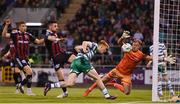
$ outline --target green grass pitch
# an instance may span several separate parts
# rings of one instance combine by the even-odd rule
[[[32,87],[34,93],[38,95],[34,96],[28,96],[25,94],[15,94],[15,87],[5,87],[0,86],[0,103],[36,103],[40,104],[45,103],[122,103],[129,104],[136,103],[134,104],[143,103],[150,103],[151,101],[151,90],[142,90],[138,89],[138,90],[133,89],[130,95],[125,95],[118,90],[116,89],[109,89],[110,94],[119,97],[115,100],[108,100],[104,99],[101,93],[98,89],[96,89],[87,97],[83,97],[82,95],[86,89],[87,88],[68,88],[69,95],[67,98],[59,99],[55,97],[61,93],[61,89],[60,88],[52,89],[50,92],[49,91],[47,96],[43,96],[43,88],[41,87]],[[25,90],[26,92],[26,89]]]

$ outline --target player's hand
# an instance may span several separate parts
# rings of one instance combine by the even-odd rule
[[[11,20],[10,19],[6,19],[5,21],[5,25],[10,25],[11,24]]]
[[[148,63],[146,66],[147,69],[150,69],[151,65],[151,64]]]
[[[59,42],[60,41],[62,42],[66,40],[66,38],[59,38]]]
[[[166,61],[170,63],[171,64],[175,64],[176,62],[176,58],[174,57],[171,56],[173,55],[170,55],[165,58],[163,59]]]
[[[130,37],[129,33],[130,35],[130,32],[128,31],[124,31],[121,37],[121,38],[125,39]]]
[[[85,48],[83,48],[83,52],[86,53],[89,51]]]
[[[65,38],[56,38],[55,42],[57,42],[62,41],[60,42],[65,41]]]

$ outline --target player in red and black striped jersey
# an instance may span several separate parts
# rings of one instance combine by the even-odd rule
[[[19,93],[18,86],[21,82],[22,80],[22,78],[20,72],[21,72],[19,68],[15,66],[14,57],[15,53],[14,55],[15,49],[11,43],[11,40],[9,45],[8,43],[2,50],[1,53],[2,58],[1,56],[2,60],[8,59],[10,61],[9,65],[10,65],[13,72],[13,78],[15,82],[16,88],[16,92],[14,93],[18,94]]]
[[[13,72],[13,77],[16,87],[16,92],[15,92],[16,94],[19,93],[18,86],[20,82],[21,84],[22,78],[20,72],[21,72],[19,68],[15,66],[14,57],[15,57],[15,53],[16,49],[15,48],[12,40],[10,39],[7,40],[9,44],[6,45],[1,51],[0,57],[3,59],[8,59],[10,60],[10,64],[8,65],[10,65]],[[12,27],[11,23],[8,27],[8,32],[9,32],[13,31],[11,32],[16,32],[17,30],[16,28],[12,28]],[[8,18],[5,20],[7,20],[11,21],[12,20]],[[5,22],[4,20],[3,27],[5,26]]]
[[[57,34],[58,26],[57,22],[55,21],[49,21],[48,26],[48,28],[46,32],[45,39],[45,45],[49,53],[49,55],[53,61],[55,71],[56,71],[58,78],[59,82],[64,81],[64,76],[62,72],[63,67],[65,63],[69,63],[70,61],[70,63],[75,59],[75,55],[71,53],[71,54],[65,52],[63,48],[59,45],[59,41],[63,41],[65,39],[63,38],[59,38]],[[68,95],[67,89],[66,88],[62,88],[63,92],[64,93],[56,97],[60,98],[67,97]],[[51,90],[48,88],[54,88],[59,86],[56,86],[56,83],[54,83],[50,85],[53,85],[49,87],[46,87],[47,83],[45,86],[45,89],[44,88],[45,92],[47,91],[46,90]],[[46,96],[46,93],[45,94],[44,92],[44,96]]]
[[[14,32],[10,33],[7,32],[7,29],[8,27],[11,23],[11,21],[7,20],[5,22],[4,30],[3,28],[2,36],[8,38],[12,39],[15,49],[16,49],[15,54],[15,62],[18,66],[18,68],[22,70],[27,73],[25,74],[27,75],[25,79],[20,83],[22,84],[19,84],[19,88],[22,94],[23,92],[24,94],[24,87],[23,87],[26,83],[28,88],[29,89],[27,93],[29,95],[34,95],[31,90],[30,87],[31,89],[32,79],[32,70],[28,61],[28,55],[29,43],[32,42],[37,44],[41,44],[44,43],[44,39],[40,39],[40,40],[36,38],[31,34],[27,32],[26,33],[27,27],[24,21],[22,21],[18,22],[18,26],[17,26],[19,30],[19,31]]]

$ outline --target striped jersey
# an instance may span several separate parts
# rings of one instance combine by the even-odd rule
[[[165,53],[163,53],[167,50],[165,45],[163,44],[165,43],[159,43],[158,57],[164,58],[165,57]],[[153,53],[153,45],[151,45],[150,48],[150,55],[154,54]]]
[[[46,30],[45,40],[45,44],[47,51],[48,49],[49,55],[51,58],[55,58],[56,56],[65,52],[63,48],[60,46],[58,42],[54,41],[52,41],[48,40],[48,36],[55,36],[57,39],[58,37],[57,33],[49,31],[50,30]]]
[[[18,31],[16,32],[12,32],[10,36],[12,40],[12,46],[14,43],[14,48],[17,50],[13,53],[15,53],[15,57],[17,57],[21,59],[27,59],[29,55],[29,44],[30,42],[34,42],[36,38],[31,34],[27,32],[21,33],[23,32]]]
[[[97,51],[98,44],[93,42],[91,42],[90,47],[89,45],[87,50],[89,51],[86,53],[84,53],[82,49],[81,52],[80,51],[77,55],[77,59],[79,57],[83,57],[87,59],[87,60],[91,60],[93,56],[94,56]]]

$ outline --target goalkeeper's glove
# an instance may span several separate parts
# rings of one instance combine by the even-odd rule
[[[129,38],[131,36],[129,34],[131,33],[128,31],[124,31],[121,37],[123,39]]]
[[[168,56],[163,59],[171,64],[175,64],[176,60],[176,58],[175,57],[171,57],[173,56],[171,55]]]

